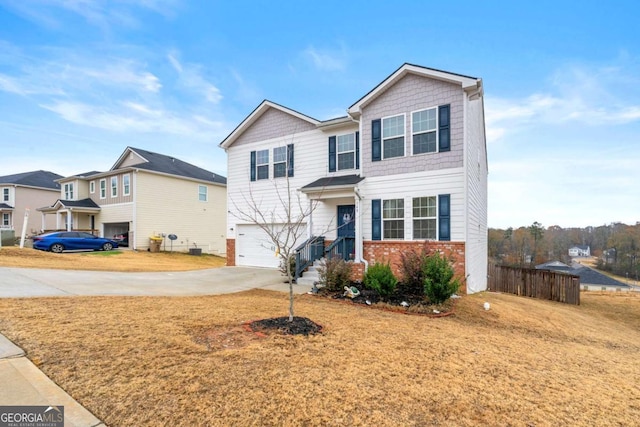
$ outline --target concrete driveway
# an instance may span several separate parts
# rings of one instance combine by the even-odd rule
[[[182,272],[130,273],[94,271],[12,268],[0,267],[0,298],[59,296],[103,296],[107,295],[134,296],[174,296],[209,295],[231,293],[257,288],[281,291],[288,291],[288,284],[284,283],[285,278],[277,269],[238,267],[230,267]],[[310,290],[310,286],[294,285],[294,293],[304,293]]]

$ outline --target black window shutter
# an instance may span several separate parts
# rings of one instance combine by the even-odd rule
[[[256,180],[256,151],[252,151],[251,154],[250,169],[251,167],[250,178],[251,182]]]
[[[355,133],[355,168],[358,169],[359,169],[359,156],[360,152],[359,141],[359,133],[357,130]]]
[[[293,177],[294,175],[294,145],[292,144],[288,144],[287,147],[287,176],[289,177]]]
[[[381,146],[382,142],[381,135],[381,119],[372,120],[371,126],[372,142],[372,161],[381,161]]]
[[[328,138],[329,160],[329,172],[335,172],[336,170],[336,136],[332,136]]]
[[[439,115],[438,113],[439,121],[439,151],[441,152],[450,151],[450,105],[439,105]]]
[[[438,215],[439,231],[439,241],[448,241],[451,239],[450,232],[450,194],[445,194],[443,195],[439,195],[439,211]]]
[[[381,209],[381,199],[373,199],[372,202],[372,240],[381,240]]]

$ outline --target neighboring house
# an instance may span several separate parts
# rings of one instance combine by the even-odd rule
[[[242,214],[257,206],[271,228],[278,230],[286,220],[282,205],[290,188],[294,208],[311,209],[312,213],[305,219],[306,231],[297,241],[297,245],[314,236],[323,236],[326,244],[345,240],[348,253],[361,274],[373,262],[390,262],[397,274],[400,254],[412,249],[419,250],[426,245],[453,258],[456,273],[465,283],[468,293],[487,289],[487,166],[482,79],[405,64],[347,109],[348,116],[322,121],[269,101],[263,101],[220,145],[228,154],[228,192],[227,265],[276,267],[279,263],[275,249],[260,227],[242,218]]]
[[[26,211],[29,210],[26,233],[33,234],[48,226],[52,226],[56,223],[52,220],[43,226],[39,216],[34,210],[40,206],[53,203],[58,198],[60,191],[60,184],[55,181],[63,176],[47,171],[40,170],[4,176],[0,176],[0,228],[14,230],[17,237],[21,234]]]
[[[590,253],[590,246],[582,245],[577,245],[570,248],[569,247],[568,253],[570,257],[587,257],[591,256]]]
[[[84,230],[108,238],[128,234],[129,248],[146,251],[150,246],[150,236],[177,235],[176,241],[164,238],[163,248],[167,250],[185,251],[197,247],[208,253],[224,255],[226,250],[225,237],[226,203],[226,178],[172,157],[136,148],[128,147],[108,172],[89,172],[60,179],[59,199],[49,206],[37,209],[43,214],[43,223],[50,217],[55,219],[53,229],[68,230]]]

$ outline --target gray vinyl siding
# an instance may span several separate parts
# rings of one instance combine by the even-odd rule
[[[408,74],[375,99],[363,109],[361,120],[361,135],[360,142],[362,157],[363,169],[368,177],[463,167],[463,160],[464,117],[463,108],[464,93],[460,85],[441,81],[412,74]],[[412,156],[411,125],[411,113],[418,110],[439,106],[450,103],[450,114],[451,120],[450,129],[451,151],[442,153],[428,153]],[[405,156],[372,162],[371,120],[397,115],[405,113]]]
[[[260,117],[232,144],[238,146],[255,142],[262,141],[289,135],[295,135],[307,131],[315,129],[315,125],[274,108],[270,108]]]

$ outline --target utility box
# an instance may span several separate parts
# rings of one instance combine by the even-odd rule
[[[0,238],[2,246],[13,246],[16,244],[15,237],[15,231],[12,229],[0,229]]]

